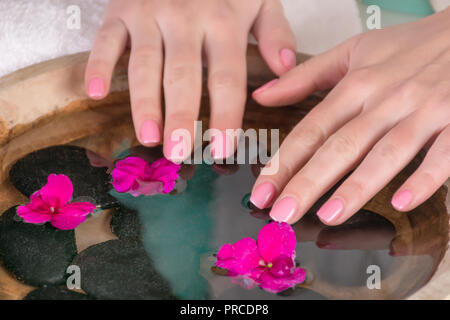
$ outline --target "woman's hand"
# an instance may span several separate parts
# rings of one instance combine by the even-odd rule
[[[138,139],[145,147],[160,144],[163,127],[163,114],[161,108],[162,86],[165,100],[164,155],[174,161],[182,161],[171,150],[180,141],[171,139],[172,132],[177,129],[186,129],[191,135],[191,143],[194,136],[194,122],[198,116],[201,96],[202,72],[202,54],[208,65],[208,84],[211,104],[210,128],[219,129],[225,138],[224,129],[235,129],[241,126],[246,96],[246,51],[249,31],[257,38],[262,55],[272,70],[279,76],[295,66],[295,39],[286,20],[279,0],[128,0],[111,0],[105,14],[103,24],[98,33],[90,56],[85,75],[86,91],[92,99],[103,99],[108,93],[113,70],[129,39],[131,50],[129,65],[129,84],[134,125]],[[213,157],[222,158],[229,156],[218,149]]]
[[[270,214],[274,220],[293,223],[300,219],[316,200],[352,169],[356,169],[332,195],[317,213],[322,222],[329,225],[340,225],[356,212],[406,166],[423,146],[430,146],[426,157],[420,166],[394,194],[392,204],[398,211],[409,211],[421,204],[435,192],[450,176],[450,9],[424,19],[411,23],[365,33],[349,40],[332,50],[313,58],[253,93],[254,99],[264,106],[276,106],[292,104],[303,99],[314,91],[334,88],[323,101],[312,110],[293,130],[283,143],[276,156],[281,166],[275,175],[264,175],[264,170],[255,183],[251,200],[257,207],[268,207],[276,199]]]

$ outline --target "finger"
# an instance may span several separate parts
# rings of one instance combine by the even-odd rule
[[[347,73],[350,53],[357,38],[352,38],[335,48],[322,54],[311,58],[285,74],[278,79],[273,80],[253,92],[252,97],[260,104],[264,106],[282,106],[292,104],[302,100],[312,93],[316,91],[329,89],[336,85]],[[366,79],[359,79],[363,81]]]
[[[151,20],[143,21],[137,25],[132,27],[130,31],[131,35],[131,50],[128,70],[129,74],[130,99],[134,125],[137,137],[141,144],[148,146],[154,146],[161,142],[162,113],[161,106],[162,58],[163,52],[161,36],[158,27],[155,22]]]
[[[110,18],[105,21],[97,33],[87,64],[85,74],[85,89],[89,97],[93,99],[102,99],[108,94],[113,71],[118,60],[125,48],[128,36],[128,32],[122,20],[115,18]]]
[[[377,143],[358,167],[321,208],[317,213],[322,222],[329,225],[337,225],[343,223],[357,211],[389,182],[397,174],[409,163],[425,144],[439,127],[443,128],[441,124],[442,119],[437,119],[436,114],[424,109],[416,112],[406,119],[402,121]]]
[[[160,27],[163,33],[165,51],[164,74],[165,118],[164,139],[164,155],[169,159],[175,162],[179,162],[185,159],[190,153],[192,149],[194,133],[194,124],[198,117],[201,97],[202,75],[201,49],[202,47],[202,34],[193,27],[174,28],[174,25]],[[191,22],[186,21],[186,26]]]
[[[253,27],[252,32],[258,42],[258,46],[262,56],[270,68],[276,75],[280,75],[290,70],[296,66],[296,39],[284,14],[284,10],[280,1],[265,1],[262,7]]]
[[[395,194],[392,200],[392,204],[395,209],[401,211],[409,211],[417,207],[433,195],[447,180],[450,176],[450,124],[446,127],[437,138],[427,153],[426,157],[419,167],[399,189]]]
[[[402,104],[398,105],[397,95],[393,95],[389,98],[380,98],[382,102],[378,105],[375,101],[376,106],[367,106],[367,111],[356,117],[341,127],[338,131],[328,138],[324,144],[320,147],[306,164],[293,176],[286,176],[284,182],[290,179],[279,198],[284,202],[290,201],[293,206],[289,212],[278,208],[281,204],[276,203],[271,213],[272,219],[293,223],[302,217],[321,196],[341,179],[360,162],[374,144],[380,139],[394,126],[412,112],[413,105]],[[393,108],[397,108],[395,113],[390,112]],[[290,148],[289,152],[294,153],[295,149]]]
[[[344,80],[334,88],[326,98],[309,112],[305,117],[292,131],[283,142],[280,148],[274,156],[262,171],[256,182],[250,199],[253,204],[259,208],[263,208],[268,207],[283,189],[289,181],[307,162],[319,148],[328,138],[332,134],[346,123],[358,115],[361,111],[364,97],[363,90],[349,90],[350,82],[348,85],[346,80]],[[272,168],[277,168],[276,172],[272,172]]]
[[[227,158],[234,153],[236,146],[237,138],[233,135],[231,130],[241,128],[247,92],[246,85],[246,39],[237,39],[229,34],[224,37],[216,37],[212,35],[206,39],[205,45],[205,49],[208,60],[208,87],[211,104],[210,122],[209,126],[213,129],[218,129],[217,134],[213,137],[211,146],[212,154],[215,159],[220,159]]]

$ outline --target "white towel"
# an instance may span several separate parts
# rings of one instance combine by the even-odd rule
[[[0,76],[39,62],[74,53],[90,50],[96,32],[100,25],[104,9],[108,1],[104,0],[87,1],[83,0],[0,0]],[[298,50],[312,55],[323,51],[362,31],[355,0],[282,0],[286,13],[298,40]],[[80,8],[81,26],[80,30],[67,28],[67,19],[71,16],[66,12],[69,5],[76,5]]]

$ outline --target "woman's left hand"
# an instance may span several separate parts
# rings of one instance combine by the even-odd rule
[[[362,34],[347,41],[339,46],[304,63],[267,85],[255,91],[253,96],[256,101],[265,106],[278,106],[296,103],[315,91],[334,88],[323,101],[312,110],[293,130],[283,143],[275,156],[280,165],[277,174],[270,175],[262,173],[256,181],[251,200],[258,208],[268,207],[274,202],[270,215],[274,220],[293,223],[300,219],[315,201],[350,171],[354,170],[317,213],[322,222],[329,225],[340,225],[355,213],[409,163],[424,146],[430,146],[426,156],[421,165],[393,195],[392,204],[398,211],[410,211],[430,197],[450,177],[450,8],[442,12],[418,21]]]

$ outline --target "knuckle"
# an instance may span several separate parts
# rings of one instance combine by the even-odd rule
[[[325,142],[326,136],[324,129],[315,121],[310,121],[299,125],[296,129],[292,131],[292,139],[301,146],[301,147],[311,151],[311,152],[317,149]]]
[[[327,141],[323,147],[324,150],[330,150],[335,156],[344,161],[348,162],[352,162],[360,157],[360,148],[354,137],[351,136],[345,133],[336,133]]]
[[[160,60],[160,56],[161,54],[160,49],[158,46],[147,44],[149,45],[141,45],[137,47],[132,48],[132,56],[131,63],[136,67],[146,67],[152,64],[156,61]]]
[[[379,143],[373,148],[372,152],[374,156],[378,159],[383,159],[384,162],[392,163],[396,163],[400,158],[399,157],[399,150],[398,145],[390,142],[388,143]]]
[[[244,88],[245,84],[243,79],[238,73],[222,70],[224,71],[217,71],[213,73],[209,76],[208,83],[208,88],[213,90],[223,88]]]
[[[186,83],[190,83],[190,84],[198,82],[195,75],[196,73],[193,67],[186,64],[179,64],[168,67],[165,71],[164,76],[164,87],[175,85],[179,83],[186,85]]]

